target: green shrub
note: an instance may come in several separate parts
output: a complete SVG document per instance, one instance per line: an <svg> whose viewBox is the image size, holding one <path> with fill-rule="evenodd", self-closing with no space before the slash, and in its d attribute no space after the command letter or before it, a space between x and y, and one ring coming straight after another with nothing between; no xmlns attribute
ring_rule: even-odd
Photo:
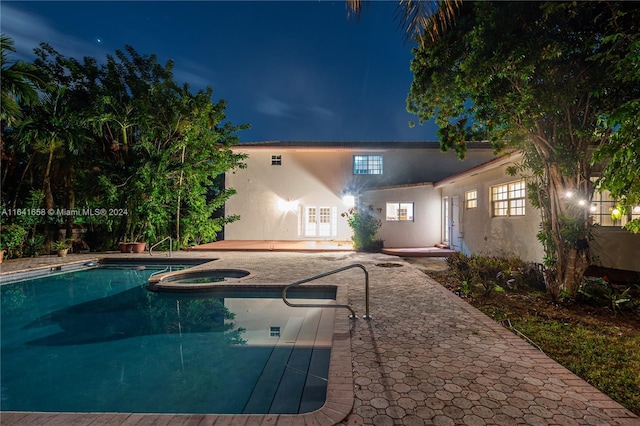
<svg viewBox="0 0 640 426"><path fill-rule="evenodd" d="M633 309L640 305L640 301L633 297L632 286L616 286L604 278L585 277L579 290L579 294L586 302L596 306L606 306L611 309L614 313L621 311Z"/></svg>
<svg viewBox="0 0 640 426"><path fill-rule="evenodd" d="M27 236L27 230L22 226L15 224L9 225L1 225L0 230L0 250L6 250L5 256L6 258L21 257L24 243Z"/></svg>
<svg viewBox="0 0 640 426"><path fill-rule="evenodd" d="M515 257L483 256L474 254L469 257L463 253L455 253L446 260L449 269L454 275L465 287L464 294L470 294L475 286L483 286L485 296L489 296L495 289L506 290L512 290L518 288L532 288L536 289L545 288L541 270L536 265L525 262Z"/></svg>
<svg viewBox="0 0 640 426"><path fill-rule="evenodd" d="M359 251L378 252L383 248L384 241L380 239L376 239L376 234L381 225L381 220L376 217L373 205L365 209L352 208L340 215L347 218L347 222L353 231L352 241L355 249Z"/></svg>

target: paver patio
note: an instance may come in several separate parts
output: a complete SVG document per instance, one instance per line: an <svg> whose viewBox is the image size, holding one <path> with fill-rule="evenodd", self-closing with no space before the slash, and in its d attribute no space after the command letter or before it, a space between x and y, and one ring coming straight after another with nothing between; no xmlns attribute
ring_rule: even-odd
<svg viewBox="0 0 640 426"><path fill-rule="evenodd" d="M248 269L254 272L247 281L253 283L286 283L354 263L362 263L370 273L372 321L360 319L351 322L351 364L354 382L352 390L340 391L345 404L353 402L353 409L339 425L509 425L518 424L543 425L640 425L640 419L515 335L454 295L429 278L415 265L393 256L347 252L319 253L253 252L226 252L194 253L173 254L182 257L216 257L215 267L231 267ZM113 414L109 424L225 424L334 424L328 416L260 416L214 417L199 415L148 416L137 414ZM80 415L1 413L1 425L44 424L99 424ZM362 270L350 270L318 281L347 287L349 301L361 316L364 312L364 283ZM35 262L52 266L61 261L54 257L5 262L1 266L1 273L27 268ZM97 256L71 255L67 260L81 260Z"/></svg>

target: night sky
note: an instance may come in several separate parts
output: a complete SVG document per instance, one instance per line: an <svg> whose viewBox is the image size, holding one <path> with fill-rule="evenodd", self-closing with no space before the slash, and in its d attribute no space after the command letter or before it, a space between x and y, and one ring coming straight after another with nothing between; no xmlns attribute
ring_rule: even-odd
<svg viewBox="0 0 640 426"><path fill-rule="evenodd" d="M238 133L242 142L275 140L292 141L436 141L435 125L427 124L410 128L408 123L417 119L406 111L406 97L413 77L409 69L412 44L406 41L395 19L396 3L388 1L374 2L365 7L360 19L348 18L345 2L208 1L182 2L159 1L119 2L85 1L1 2L1 31L14 39L18 52L12 59L33 60L33 47L44 41L65 55L77 58L92 56L103 62L106 55L130 43L140 54L156 54L162 63L170 59L175 61L174 76L179 83L188 82L194 90L210 86L214 89L214 100L224 99L228 102L227 117L234 124L250 123L252 129Z"/></svg>

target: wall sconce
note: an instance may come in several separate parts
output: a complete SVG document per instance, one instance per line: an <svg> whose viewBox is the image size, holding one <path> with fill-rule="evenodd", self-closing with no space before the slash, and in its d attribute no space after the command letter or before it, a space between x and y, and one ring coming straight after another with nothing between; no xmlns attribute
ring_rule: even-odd
<svg viewBox="0 0 640 426"><path fill-rule="evenodd" d="M355 205L355 196L352 195L348 193L344 195L342 199L344 205L348 208L353 208Z"/></svg>
<svg viewBox="0 0 640 426"><path fill-rule="evenodd" d="M299 203L297 202L299 201L290 201L289 199L285 200L284 199L278 198L277 203L277 205L280 211L284 213L289 211L296 212L297 212Z"/></svg>

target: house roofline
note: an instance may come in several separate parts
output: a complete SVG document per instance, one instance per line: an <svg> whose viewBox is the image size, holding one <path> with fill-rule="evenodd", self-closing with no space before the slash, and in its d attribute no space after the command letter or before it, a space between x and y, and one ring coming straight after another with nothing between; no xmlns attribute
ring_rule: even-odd
<svg viewBox="0 0 640 426"><path fill-rule="evenodd" d="M522 157L523 153L519 149L505 154L495 159L486 162L454 175L453 175L434 183L434 188L440 188L457 182L460 180L476 175L483 172L491 170L509 163Z"/></svg>
<svg viewBox="0 0 640 426"><path fill-rule="evenodd" d="M384 186L367 188L362 191L367 192L383 190L396 189L408 188L415 187L428 186L432 187L435 185L431 182L418 182L420 183L415 183L401 184Z"/></svg>
<svg viewBox="0 0 640 426"><path fill-rule="evenodd" d="M332 150L341 149L423 149L440 150L440 143L437 141L417 141L413 142L407 141L263 141L259 142L247 142L241 143L232 147L234 149L272 149L276 148L281 149L328 149ZM481 141L467 142L467 147L472 150L479 149L492 149L490 142Z"/></svg>

